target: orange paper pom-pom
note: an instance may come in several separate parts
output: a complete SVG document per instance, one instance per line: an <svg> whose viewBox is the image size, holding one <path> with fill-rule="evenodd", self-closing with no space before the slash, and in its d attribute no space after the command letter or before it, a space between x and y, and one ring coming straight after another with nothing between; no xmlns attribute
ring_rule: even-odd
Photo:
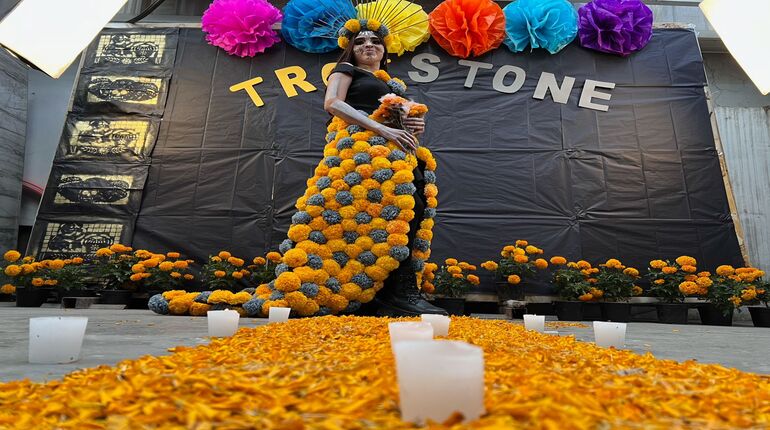
<svg viewBox="0 0 770 430"><path fill-rule="evenodd" d="M479 56L493 49L499 47L505 36L505 19L502 9L491 0L445 0L429 14L431 36L436 40L439 45L451 55L462 58L466 58L472 55Z"/></svg>

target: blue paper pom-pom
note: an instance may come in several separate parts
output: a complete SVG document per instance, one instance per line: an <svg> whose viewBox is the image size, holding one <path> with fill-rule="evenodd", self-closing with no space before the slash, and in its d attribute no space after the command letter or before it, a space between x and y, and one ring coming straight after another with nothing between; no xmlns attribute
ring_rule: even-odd
<svg viewBox="0 0 770 430"><path fill-rule="evenodd" d="M513 52L520 52L525 50L528 45L530 49L544 48L554 55L575 39L578 31L578 13L568 0L518 0L507 5L503 10L505 16L506 36L504 40L505 45Z"/></svg>
<svg viewBox="0 0 770 430"><path fill-rule="evenodd" d="M255 317L261 315L262 311L262 307L266 301L264 299L260 299L255 297L246 302L242 306L245 311L246 311L247 315L251 317Z"/></svg>
<svg viewBox="0 0 770 430"><path fill-rule="evenodd" d="M333 51L338 48L336 31L348 20L356 17L356 11L352 3L348 0L328 0L324 1L310 0L291 0L283 9L283 19L281 25L281 31L285 40L296 48L309 53L325 53Z"/></svg>
<svg viewBox="0 0 770 430"><path fill-rule="evenodd" d="M149 299L148 304L148 308L152 311L159 314L165 315L169 313L168 302L161 294L156 294Z"/></svg>
<svg viewBox="0 0 770 430"><path fill-rule="evenodd" d="M293 248L294 244L291 240L287 238L279 245L279 249L280 253L284 254L289 250Z"/></svg>

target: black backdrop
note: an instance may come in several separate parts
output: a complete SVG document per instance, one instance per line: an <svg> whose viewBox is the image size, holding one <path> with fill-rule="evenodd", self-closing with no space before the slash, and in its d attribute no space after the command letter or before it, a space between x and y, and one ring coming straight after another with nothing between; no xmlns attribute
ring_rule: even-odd
<svg viewBox="0 0 770 430"><path fill-rule="evenodd" d="M695 33L683 30L658 30L648 48L626 59L584 50L574 43L555 56L541 52L513 54L503 47L475 60L494 64L494 70L479 70L473 89L463 87L468 70L431 41L416 51L440 56L440 77L429 84L409 81L411 53L391 60L391 74L406 79L411 97L430 106L424 142L438 158L439 209L433 244L434 262L452 256L475 263L496 257L502 246L522 237L545 249L547 254L601 261L612 256L642 269L650 259L694 255L707 270L719 264L742 264L742 260L725 193L704 90L706 79ZM294 204L321 155L328 116L323 110L322 65L336 60L335 54L313 55L298 51L283 43L252 59L232 57L206 43L199 29L180 29L165 107L134 226L124 229L123 241L154 250L178 250L198 260L223 248L248 258L278 247L289 225ZM542 71L578 79L566 105L531 98ZM606 113L577 106L585 79L617 83ZM273 70L294 65L303 66L317 91L287 98ZM528 72L524 87L513 95L492 90L492 77L499 65L517 65ZM256 76L265 78L256 88L266 105L258 109L243 91L231 92L228 87Z"/></svg>

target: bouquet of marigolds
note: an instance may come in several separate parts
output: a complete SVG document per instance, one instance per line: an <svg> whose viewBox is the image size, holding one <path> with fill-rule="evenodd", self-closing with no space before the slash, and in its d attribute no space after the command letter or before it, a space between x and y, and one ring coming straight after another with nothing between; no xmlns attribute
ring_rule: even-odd
<svg viewBox="0 0 770 430"><path fill-rule="evenodd" d="M220 251L217 255L209 257L209 261L201 268L201 278L207 289L214 290L227 290L231 291L240 290L238 287L239 282L246 276L250 275L251 272L243 267L246 262L242 259L235 257L228 251Z"/></svg>
<svg viewBox="0 0 770 430"><path fill-rule="evenodd" d="M180 253L172 251L165 254L157 254L142 250L138 250L136 254L142 259L132 266L132 271L131 280L137 282L142 281L147 287L159 289L166 291L175 290L183 287L186 282L194 279L194 275L191 273L190 266L193 260L181 259Z"/></svg>
<svg viewBox="0 0 770 430"><path fill-rule="evenodd" d="M568 262L564 257L556 256L551 258L550 263L557 268L553 273L552 278L552 283L555 287L557 294L562 300L571 301L585 301L598 300L601 296L601 292L592 287L592 283L588 280L597 281L591 277L594 271L598 272L598 269L592 268L589 262L582 260L575 262Z"/></svg>
<svg viewBox="0 0 770 430"><path fill-rule="evenodd" d="M600 264L599 270L595 277L596 280L594 284L595 288L602 292L602 296L605 301L626 301L632 296L642 295L642 288L634 284L640 276L639 271L634 268L624 266L618 259L608 259L605 264Z"/></svg>
<svg viewBox="0 0 770 430"><path fill-rule="evenodd" d="M16 288L32 286L32 280L40 265L34 261L34 257L21 257L21 253L15 250L8 250L3 255L3 259L0 263L0 294L12 294L16 292Z"/></svg>
<svg viewBox="0 0 770 430"><path fill-rule="evenodd" d="M91 263L91 266L94 276L101 280L101 285L106 289L112 290L121 289L135 289L137 284L142 278L132 277L134 273L131 268L139 261L138 257L132 253L133 248L117 243L116 243L106 248L101 248L96 251L96 256Z"/></svg>
<svg viewBox="0 0 770 430"><path fill-rule="evenodd" d="M277 265L281 263L282 255L278 252L272 251L267 253L264 257L259 256L254 258L248 268L251 272L250 279L253 285L257 285L266 284L276 279L275 270Z"/></svg>
<svg viewBox="0 0 770 430"><path fill-rule="evenodd" d="M548 263L544 258L535 258L543 253L543 250L535 246L530 244L525 240L517 240L514 245L507 245L500 251L501 259L497 262L491 261L487 261L481 264L483 268L494 273L498 279L506 280L507 284L497 284L499 298L504 301L515 298L523 299L523 290L519 289L515 290L510 287L518 285L527 278L532 277L537 273L537 270L542 270L548 268Z"/></svg>
<svg viewBox="0 0 770 430"><path fill-rule="evenodd" d="M687 296L704 295L712 283L709 272L703 271L698 273L696 259L688 256L680 256L673 262L666 260L656 260L650 261L647 277L650 281L650 292L655 296L660 298L667 303L682 303Z"/></svg>
<svg viewBox="0 0 770 430"><path fill-rule="evenodd" d="M755 301L760 294L758 291L762 289L762 295L767 294L764 288L757 288L757 283L764 276L764 272L755 268L746 267L742 268L734 268L728 265L721 265L716 270L716 274L712 279L713 283L707 290L705 294L705 298L726 316L731 314L733 310L745 304L749 304Z"/></svg>
<svg viewBox="0 0 770 430"><path fill-rule="evenodd" d="M460 298L465 297L471 288L479 284L480 281L477 275L470 273L476 270L476 266L463 262L458 262L458 260L453 258L449 258L445 260L445 265L440 268L435 275L432 283L435 289L435 293L444 297L455 298Z"/></svg>

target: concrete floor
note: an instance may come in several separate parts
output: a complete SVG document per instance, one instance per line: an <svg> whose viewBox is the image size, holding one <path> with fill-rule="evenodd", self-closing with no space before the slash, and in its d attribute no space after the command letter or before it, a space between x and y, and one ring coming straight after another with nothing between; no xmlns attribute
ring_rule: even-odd
<svg viewBox="0 0 770 430"><path fill-rule="evenodd" d="M149 354L154 355L169 354L167 348L179 345L192 346L208 342L206 319L198 317L171 317L158 315L146 310L29 308L19 308L0 304L0 381L7 381L28 378L37 382L56 379L74 370L108 364ZM650 351L658 358L679 360L694 359L706 363L717 363L751 372L770 374L770 329L753 327L740 320L737 326L729 327L705 326L694 324L680 326L648 323L631 323L628 328L626 347L640 353ZM71 364L53 365L28 364L27 360L28 346L28 318L39 316L88 316L89 320L80 361ZM593 341L593 331L589 328L560 328L559 335L574 334L578 340ZM265 319L247 319L241 319L241 327L252 327L267 323ZM520 320L512 322L522 324Z"/></svg>

